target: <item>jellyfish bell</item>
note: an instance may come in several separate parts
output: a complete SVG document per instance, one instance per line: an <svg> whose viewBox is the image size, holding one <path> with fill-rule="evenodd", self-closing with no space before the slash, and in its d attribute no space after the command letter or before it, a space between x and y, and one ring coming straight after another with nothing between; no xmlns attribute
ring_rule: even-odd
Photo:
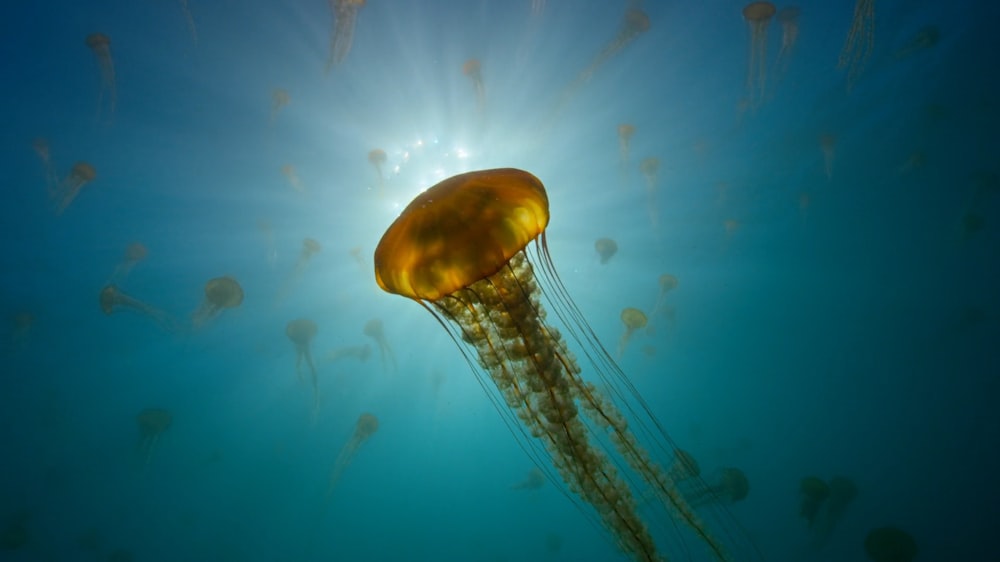
<svg viewBox="0 0 1000 562"><path fill-rule="evenodd" d="M463 64L462 69L463 74L469 77L472 81L475 92L478 108L482 111L485 104L485 89L482 77L481 68L481 62L477 59L469 59Z"/></svg>
<svg viewBox="0 0 1000 562"><path fill-rule="evenodd" d="M109 114L113 116L116 104L115 72L110 50L111 40L105 33L92 33L86 37L84 43L93 53L97 61L101 77L101 85L98 100L98 117L100 114L105 93L108 93L109 105Z"/></svg>
<svg viewBox="0 0 1000 562"><path fill-rule="evenodd" d="M236 308L242 304L244 297L243 289L237 280L228 276L223 276L211 279L204 285L204 293L205 297L202 303L193 315L192 321L195 328L201 327L215 318L225 310Z"/></svg>
<svg viewBox="0 0 1000 562"><path fill-rule="evenodd" d="M767 59L766 55L767 39L767 27L770 21L777 11L773 3L765 1L756 1L746 5L741 12L750 29L750 44L747 77L747 102L750 109L754 110L760 106L763 101L766 91L766 73Z"/></svg>
<svg viewBox="0 0 1000 562"><path fill-rule="evenodd" d="M93 165L86 162L76 162L69 173L56 187L56 189L51 195L56 215L62 214L76 198L82 188L96 179L97 175L96 170Z"/></svg>
<svg viewBox="0 0 1000 562"><path fill-rule="evenodd" d="M619 340L618 354L619 359L623 356L625 349L635 332L647 326L648 322L647 316L640 310L636 308L628 307L621 311L620 318L625 327L625 331Z"/></svg>
<svg viewBox="0 0 1000 562"><path fill-rule="evenodd" d="M160 437L172 424L172 414L167 410L159 408L146 408L135 417L139 430L139 439L137 445L137 453L142 457L144 464L148 465L151 459Z"/></svg>
<svg viewBox="0 0 1000 562"><path fill-rule="evenodd" d="M314 239L310 238L305 238L303 241L301 253L301 259L306 260L311 259L312 256L318 253L323 249L320 243Z"/></svg>
<svg viewBox="0 0 1000 562"><path fill-rule="evenodd" d="M331 37L330 53L326 66L326 72L329 72L332 67L340 64L345 60L352 48L356 23L359 11L366 4L366 0L327 0L334 14L335 21Z"/></svg>
<svg viewBox="0 0 1000 562"><path fill-rule="evenodd" d="M126 309L136 312L153 320L164 330L170 332L176 332L178 328L176 321L168 314L159 309L125 293L114 284L108 284L100 291L98 300L102 312L106 315L110 315L120 310Z"/></svg>
<svg viewBox="0 0 1000 562"><path fill-rule="evenodd" d="M800 516L806 519L809 527L813 526L821 507L830 494L830 487L822 479L815 477L806 477L801 480L800 485L801 502L800 509Z"/></svg>
<svg viewBox="0 0 1000 562"><path fill-rule="evenodd" d="M639 562L661 560L659 550L638 510L636 497L621 471L650 485L663 509L693 532L719 560L729 560L727 551L688 504L668 474L638 440L614 398L637 403L625 411L645 421L646 435L667 450L671 441L584 320L561 283L547 251L544 232L549 220L549 200L541 180L526 171L508 168L470 172L445 179L416 197L385 232L374 253L375 277L382 290L415 300L438 319L471 364L478 363L482 370L473 370L511 427L522 423L523 431L511 430L534 459L551 458L551 468L542 469L552 478L558 474L571 492L595 509L587 513L599 520L624 552ZM614 389L608 396L582 377L583 371L556 328L549 324L542 304L543 294L575 341L590 348L586 355L602 380ZM609 439L596 439L594 428L609 433Z"/></svg>
<svg viewBox="0 0 1000 562"><path fill-rule="evenodd" d="M618 245L613 239L607 238L601 238L595 241L595 249L600 259L602 265L607 263L618 251Z"/></svg>
<svg viewBox="0 0 1000 562"><path fill-rule="evenodd" d="M320 396L318 386L318 374L312 356L310 346L318 331L318 327L314 321L304 318L291 320L286 326L286 335L293 344L296 352L296 373L300 382L304 378L302 372L302 366L304 362L309 370L314 397L313 412L314 419L318 413Z"/></svg>

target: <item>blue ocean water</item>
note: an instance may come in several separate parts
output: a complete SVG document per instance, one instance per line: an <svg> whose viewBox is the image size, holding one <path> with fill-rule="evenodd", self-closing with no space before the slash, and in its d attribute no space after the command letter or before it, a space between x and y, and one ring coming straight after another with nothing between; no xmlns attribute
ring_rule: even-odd
<svg viewBox="0 0 1000 562"><path fill-rule="evenodd" d="M872 49L852 81L837 63L857 16L852 2L802 1L795 30L774 18L754 35L739 2L375 1L354 8L322 2L160 0L51 1L9 5L0 27L4 63L0 264L0 560L238 561L319 560L605 561L629 559L558 479L521 487L537 468L469 365L446 332L422 306L377 287L371 257L383 233L415 195L448 176L472 170L516 166L545 183L550 202L547 248L563 285L605 348L615 356L625 331L619 313L628 306L648 312L648 326L631 335L618 362L675 442L697 460L709 487L731 466L746 474L750 493L731 505L720 491L709 507L730 514L719 540L736 537L733 560L866 561L865 538L872 529L894 525L914 537L918 560L989 560L1000 514L998 380L1000 202L997 8L987 1L858 0L874 10ZM802 478L848 478L858 490L831 519L828 499L812 528L802 516ZM710 560L700 542L662 517L650 518L653 537L669 560ZM237 308L205 313L205 283L227 275L238 281L245 296ZM318 394L285 329L297 317L312 319L319 329L310 342ZM377 416L379 428L356 448L330 493L331 473L364 412ZM143 443L138 418L147 407L169 411L169 427ZM102 312L99 295L111 283L134 300ZM619 251L602 265L594 241L614 238ZM627 10L643 10L650 28L629 32ZM364 327L379 319L391 358ZM662 274L674 275L679 283L660 300ZM478 60L482 90L462 65ZM634 126L624 157L620 124ZM596 348L569 343L578 358ZM749 83L750 52L761 62ZM386 156L377 167L368 158L375 148ZM641 169L650 157L659 163L655 174ZM147 252L125 258L136 242Z"/></svg>

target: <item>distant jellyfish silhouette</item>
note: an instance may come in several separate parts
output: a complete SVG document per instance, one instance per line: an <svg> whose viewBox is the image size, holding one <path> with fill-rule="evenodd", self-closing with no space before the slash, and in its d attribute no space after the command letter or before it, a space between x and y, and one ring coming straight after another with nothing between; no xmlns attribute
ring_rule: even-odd
<svg viewBox="0 0 1000 562"><path fill-rule="evenodd" d="M33 149L38 156L42 164L47 189L50 194L55 192L59 181L55 166L52 160L50 147L48 141L43 138L36 138L32 144Z"/></svg>
<svg viewBox="0 0 1000 562"><path fill-rule="evenodd" d="M639 167L642 174L646 181L647 193L647 209L650 218L651 224L654 229L658 228L658 219L659 215L657 202L658 182L660 163L659 159L654 157L647 157L641 161Z"/></svg>
<svg viewBox="0 0 1000 562"><path fill-rule="evenodd" d="M258 230L265 236L266 252L266 258L269 266L274 267L277 261L278 254L275 242L273 229L269 221L263 220L258 220L257 224Z"/></svg>
<svg viewBox="0 0 1000 562"><path fill-rule="evenodd" d="M377 186L379 199L380 198L384 197L384 178L382 166L387 162L387 156L384 150L376 148L372 150L368 153L368 160L375 169L377 177Z"/></svg>
<svg viewBox="0 0 1000 562"><path fill-rule="evenodd" d="M625 327L625 330L619 341L618 351L617 354L620 359L622 357L627 346L633 335L639 330L643 328L647 325L648 320L645 314L639 309L629 307L622 310L620 315L621 320Z"/></svg>
<svg viewBox="0 0 1000 562"><path fill-rule="evenodd" d="M888 526L871 530L865 538L864 547L868 558L874 562L910 562L916 558L918 551L916 542L910 534L896 527Z"/></svg>
<svg viewBox="0 0 1000 562"><path fill-rule="evenodd" d="M607 263L618 252L618 245L613 239L607 238L600 238L595 241L595 249L602 265Z"/></svg>
<svg viewBox="0 0 1000 562"><path fill-rule="evenodd" d="M283 300L297 284L308 267L313 257L322 250L322 246L317 240L310 238L303 239L299 256L291 272L287 275L279 289L277 299L279 301Z"/></svg>
<svg viewBox="0 0 1000 562"><path fill-rule="evenodd" d="M379 428L378 418L369 413L362 413L357 420L354 432L347 442L342 446L331 472L327 494L328 498L332 495L344 471L353 460L361 447Z"/></svg>
<svg viewBox="0 0 1000 562"><path fill-rule="evenodd" d="M277 88L272 91L271 101L272 100L269 120L272 124L281 110L288 105L291 99L287 90L281 88Z"/></svg>
<svg viewBox="0 0 1000 562"><path fill-rule="evenodd" d="M744 6L743 15L750 29L750 42L746 88L746 101L751 110L756 110L763 103L767 89L767 28L770 21L777 11L773 3L764 1L756 1Z"/></svg>
<svg viewBox="0 0 1000 562"><path fill-rule="evenodd" d="M306 192L305 188L300 179L294 166L290 164L286 164L281 167L281 173L286 179L290 187L298 193L303 194Z"/></svg>
<svg viewBox="0 0 1000 562"><path fill-rule="evenodd" d="M539 468L535 467L530 470L522 480L510 486L512 490L536 490L544 486L546 481L546 478L544 474Z"/></svg>
<svg viewBox="0 0 1000 562"><path fill-rule="evenodd" d="M120 284L128 277L132 269L140 262L146 259L148 255L148 250L145 245L139 242L132 242L126 248L122 259L116 266L108 283Z"/></svg>
<svg viewBox="0 0 1000 562"><path fill-rule="evenodd" d="M289 322L286 327L286 335L295 347L296 357L296 373L299 380L303 380L302 366L304 362L309 371L311 384L313 388L314 398L313 416L318 413L320 401L317 370L314 363L310 346L318 331L316 323L309 319L301 318Z"/></svg>
<svg viewBox="0 0 1000 562"><path fill-rule="evenodd" d="M389 344L384 332L383 323L378 319L371 319L365 325L363 329L363 333L374 340L379 349L382 362L383 369L389 369L395 373L396 367L396 362L394 354Z"/></svg>
<svg viewBox="0 0 1000 562"><path fill-rule="evenodd" d="M155 307L128 295L112 284L108 284L102 289L99 295L99 304L102 311L105 315L110 315L120 310L127 309L138 313L153 320L162 329L169 332L174 332L178 331L177 323L170 315Z"/></svg>
<svg viewBox="0 0 1000 562"><path fill-rule="evenodd" d="M824 171L828 182L832 180L832 176L835 162L837 138L833 135L828 133L820 134L819 143L823 157Z"/></svg>
<svg viewBox="0 0 1000 562"><path fill-rule="evenodd" d="M932 48L938 44L940 40L940 31L938 27L934 25L929 25L922 28L906 43L892 54L891 60L896 61L909 57L919 52Z"/></svg>
<svg viewBox="0 0 1000 562"><path fill-rule="evenodd" d="M85 40L86 47L90 48L96 58L99 69L101 82L98 100L98 116L99 118L103 108L104 98L107 94L109 119L113 118L117 100L115 71L110 48L111 42L109 37L102 33L94 33L87 36Z"/></svg>
<svg viewBox="0 0 1000 562"><path fill-rule="evenodd" d="M50 193L50 198L52 201L56 215L60 215L69 207L79 194L82 188L96 179L97 175L96 170L92 165L86 162L77 162L72 168L69 174L56 186L56 190Z"/></svg>
<svg viewBox="0 0 1000 562"><path fill-rule="evenodd" d="M775 65L777 78L782 78L787 71L789 63L798 41L799 31L799 18L801 10L797 7L793 6L788 6L777 11L777 19L782 29L781 47L779 51Z"/></svg>
<svg viewBox="0 0 1000 562"><path fill-rule="evenodd" d="M722 505L727 505L741 501L746 498L750 490L749 481L743 471L734 467L728 467L722 469L714 481L700 486L687 493L689 503L697 509L711 504Z"/></svg>
<svg viewBox="0 0 1000 562"><path fill-rule="evenodd" d="M654 316L660 313L670 313L671 309L667 305L666 300L667 294L676 289L679 285L679 281L676 276L668 273L660 274L658 280L659 288L659 293L657 299L650 316Z"/></svg>
<svg viewBox="0 0 1000 562"><path fill-rule="evenodd" d="M148 408L141 411L136 418L139 430L139 438L136 448L137 454L145 465L149 464L162 434L172 425L172 415L169 411L158 408Z"/></svg>
<svg viewBox="0 0 1000 562"><path fill-rule="evenodd" d="M847 71L847 90L851 91L863 72L866 65L874 49L874 39L875 25L874 10L875 0L856 0L850 29L847 36L838 60L838 68Z"/></svg>
<svg viewBox="0 0 1000 562"><path fill-rule="evenodd" d="M617 126L619 144L619 159L621 170L627 174L629 164L630 152L630 144L635 132L635 125L624 123Z"/></svg>
<svg viewBox="0 0 1000 562"><path fill-rule="evenodd" d="M202 327L212 321L225 310L235 308L242 304L244 297L243 289L234 278L226 276L211 279L205 284L204 291L205 297L201 304L192 316L192 324L195 329Z"/></svg>
<svg viewBox="0 0 1000 562"><path fill-rule="evenodd" d="M334 24L331 36L330 54L325 68L328 73L332 67L341 64L346 58L352 49L353 41L358 14L361 8L366 4L366 0L327 0L334 14Z"/></svg>
<svg viewBox="0 0 1000 562"><path fill-rule="evenodd" d="M801 497L800 508L800 516L806 519L809 527L811 528L830 494L830 488L828 484L822 480L816 477L806 477L801 480L800 485L800 493Z"/></svg>
<svg viewBox="0 0 1000 562"><path fill-rule="evenodd" d="M469 59L463 64L462 69L463 74L469 77L472 82L475 93L477 104L479 111L483 111L485 107L486 94L481 71L481 62L477 59Z"/></svg>

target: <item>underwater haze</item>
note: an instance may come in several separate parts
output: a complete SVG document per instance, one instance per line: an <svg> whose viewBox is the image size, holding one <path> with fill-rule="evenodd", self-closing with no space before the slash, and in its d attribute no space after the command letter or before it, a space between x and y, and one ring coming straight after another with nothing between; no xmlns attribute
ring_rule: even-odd
<svg viewBox="0 0 1000 562"><path fill-rule="evenodd" d="M802 0L793 5L728 1L440 0L44 0L12 3L0 23L4 68L0 240L0 561L695 561L886 562L993 559L1000 511L1000 411L1000 136L1000 9L985 0ZM513 197L535 177L544 185L549 221L509 263L478 274L505 304L488 303L480 284L422 302L385 291L376 280L376 248L404 261L423 251L459 250L472 261L494 252L471 235L492 217L509 226L528 204ZM462 189L501 177L496 194L470 204L439 197L407 209L416 196L449 177L479 170ZM441 247L413 234L406 248L379 246L382 235L430 205L455 218L428 225Z"/></svg>

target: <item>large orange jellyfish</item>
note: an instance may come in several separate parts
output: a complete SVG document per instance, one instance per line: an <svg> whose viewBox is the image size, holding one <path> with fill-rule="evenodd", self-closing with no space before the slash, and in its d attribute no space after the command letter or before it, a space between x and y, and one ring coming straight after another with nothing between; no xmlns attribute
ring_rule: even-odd
<svg viewBox="0 0 1000 562"><path fill-rule="evenodd" d="M485 107L485 89L481 72L481 62L477 59L469 59L463 64L462 69L463 74L467 76L471 79L475 93L479 111L483 111Z"/></svg>
<svg viewBox="0 0 1000 562"><path fill-rule="evenodd" d="M800 510L800 516L806 519L809 527L812 527L820 511L821 507L825 505L825 501L830 495L830 488L828 484L819 478L815 477L806 477L801 480L800 485L800 493L801 497Z"/></svg>
<svg viewBox="0 0 1000 562"><path fill-rule="evenodd" d="M96 58L100 73L101 83L98 100L98 117L103 109L104 97L107 93L109 118L113 117L117 98L115 80L115 71L110 49L110 38L102 33L94 33L87 36L85 40L86 46L91 49Z"/></svg>
<svg viewBox="0 0 1000 562"><path fill-rule="evenodd" d="M849 92L861 75L873 51L874 45L874 8L875 0L856 0L851 26L838 60L838 68L847 71L847 88Z"/></svg>
<svg viewBox="0 0 1000 562"><path fill-rule="evenodd" d="M335 19L331 37L330 53L326 66L327 73L334 66L342 63L348 55L353 45L353 40L358 13L362 7L366 4L366 0L328 0Z"/></svg>
<svg viewBox="0 0 1000 562"><path fill-rule="evenodd" d="M129 244L126 248L121 262L117 264L108 283L121 283L130 273L134 266L148 257L148 250L145 245L139 242L134 242Z"/></svg>
<svg viewBox="0 0 1000 562"><path fill-rule="evenodd" d="M50 192L50 198L53 204L55 213L58 215L63 213L75 199L83 187L96 179L96 169L90 164L86 162L77 162L71 169L69 174L61 181L57 185L55 191Z"/></svg>
<svg viewBox="0 0 1000 562"><path fill-rule="evenodd" d="M396 370L396 362L394 354L385 335L382 321L376 318L368 321L363 328L363 333L374 340L379 349L383 369L391 368L392 372Z"/></svg>
<svg viewBox="0 0 1000 562"><path fill-rule="evenodd" d="M606 264L618 251L618 246L614 239L607 238L600 238L595 241L595 249L602 265Z"/></svg>
<svg viewBox="0 0 1000 562"><path fill-rule="evenodd" d="M178 328L176 321L169 315L161 310L126 294L113 284L109 284L102 289L99 295L99 304L103 313L108 316L122 309L131 310L150 318L154 321L163 329L169 332L176 332Z"/></svg>
<svg viewBox="0 0 1000 562"><path fill-rule="evenodd" d="M141 411L136 418L139 430L139 439L137 443L136 451L143 463L148 465L153 455L161 435L172 425L172 415L169 411L158 408L148 408Z"/></svg>
<svg viewBox="0 0 1000 562"><path fill-rule="evenodd" d="M746 89L746 102L751 110L757 109L764 102L766 91L767 43L767 28L770 21L777 11L773 3L764 1L757 1L746 5L743 10L743 15L750 28L750 42Z"/></svg>
<svg viewBox="0 0 1000 562"><path fill-rule="evenodd" d="M619 154L620 164L622 172L627 174L629 165L630 143L635 131L635 127L629 123L618 124Z"/></svg>
<svg viewBox="0 0 1000 562"><path fill-rule="evenodd" d="M227 276L209 279L204 288L205 298L199 307L192 316L192 323L194 328L198 328L210 322L225 310L238 307L244 299L244 293L242 287L234 278Z"/></svg>
<svg viewBox="0 0 1000 562"><path fill-rule="evenodd" d="M368 152L368 160L376 170L378 194L380 198L384 196L384 176L382 168L387 160L387 155L384 150L376 148Z"/></svg>
<svg viewBox="0 0 1000 562"><path fill-rule="evenodd" d="M288 91L282 88L277 88L272 91L271 100L271 108L269 120L270 124L274 122L279 112L288 105L291 99Z"/></svg>
<svg viewBox="0 0 1000 562"><path fill-rule="evenodd" d="M491 400L512 429L523 423L521 431L512 430L530 456L551 479L557 472L570 490L593 508L584 512L604 525L616 545L636 561L657 561L663 559L644 520L639 516L634 489L627 483L641 481L654 490L660 506L707 545L716 560L730 560L726 550L680 494L667 472L640 443L632 428L656 442L655 454L676 448L634 387L602 346L561 283L547 250L544 232L549 220L548 196L541 182L532 174L518 169L494 169L461 174L444 180L416 197L383 235L374 255L376 281L383 290L413 299L434 315L459 345L470 364L477 361L483 371L474 370L485 390L495 385ZM577 343L587 346L585 355L610 394L604 395L595 384L582 378L582 369L542 307L543 288L554 315ZM621 399L634 419L627 421L615 398ZM724 536L746 539L736 528Z"/></svg>
<svg viewBox="0 0 1000 562"><path fill-rule="evenodd" d="M888 526L871 530L865 538L864 545L867 556L874 562L909 562L916 558L918 550L916 542L910 534L896 527Z"/></svg>
<svg viewBox="0 0 1000 562"><path fill-rule="evenodd" d="M799 32L799 18L801 10L797 7L793 6L787 6L777 11L777 19L782 29L781 47L779 51L775 65L777 77L780 78L787 72L788 66L798 40Z"/></svg>
<svg viewBox="0 0 1000 562"><path fill-rule="evenodd" d="M639 330L647 326L648 320L646 315L639 309L629 307L622 310L620 316L621 320L625 327L625 330L619 340L617 355L619 359L623 356L626 348L633 335Z"/></svg>
<svg viewBox="0 0 1000 562"><path fill-rule="evenodd" d="M354 432L347 442L343 445L336 459L330 475L327 498L332 494L344 471L350 464L363 444L378 430L379 424L378 419L370 413L362 413L357 420Z"/></svg>
<svg viewBox="0 0 1000 562"><path fill-rule="evenodd" d="M296 373L300 382L304 379L302 371L302 364L305 363L309 370L311 382L314 394L314 414L318 411L320 398L319 392L317 371L313 361L310 345L318 332L317 324L311 320L302 318L291 321L286 325L286 335L295 347L296 357Z"/></svg>

